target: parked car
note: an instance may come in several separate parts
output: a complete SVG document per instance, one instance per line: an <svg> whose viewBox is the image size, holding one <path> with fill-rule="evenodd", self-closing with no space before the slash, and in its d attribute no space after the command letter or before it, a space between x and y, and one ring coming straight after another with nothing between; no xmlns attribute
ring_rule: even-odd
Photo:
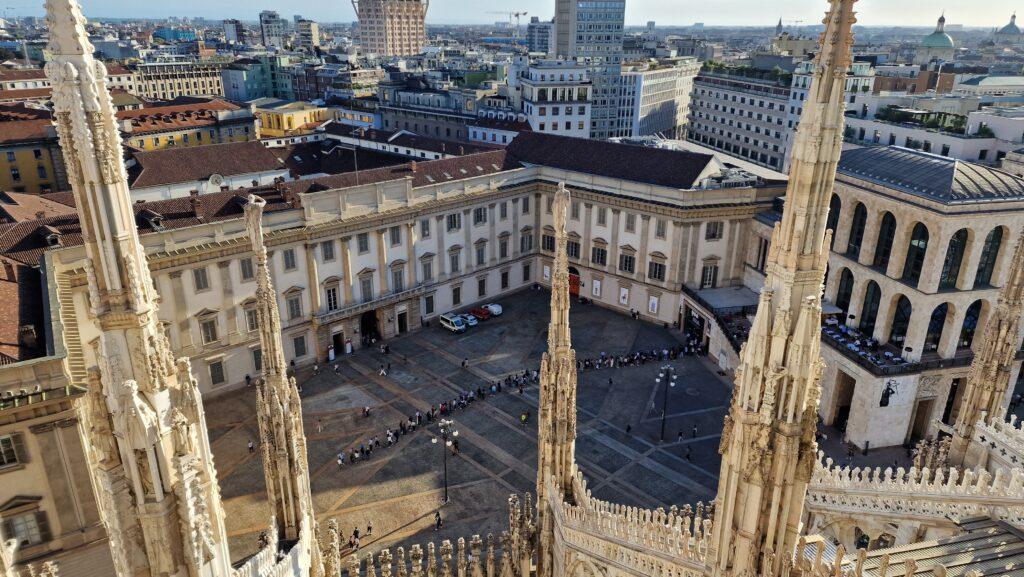
<svg viewBox="0 0 1024 577"><path fill-rule="evenodd" d="M441 326L455 333L463 333L467 330L468 326L461 315L449 313L440 315L440 322Z"/></svg>
<svg viewBox="0 0 1024 577"><path fill-rule="evenodd" d="M479 322L476 317L470 314L463 314L459 315L468 326L476 326Z"/></svg>
<svg viewBox="0 0 1024 577"><path fill-rule="evenodd" d="M503 314L503 309L501 305L496 303L490 303L492 304L487 304L482 307L490 311L491 316L499 316Z"/></svg>
<svg viewBox="0 0 1024 577"><path fill-rule="evenodd" d="M488 308L484 307L479 307L470 310L468 313L479 320L488 320L491 316L491 312Z"/></svg>

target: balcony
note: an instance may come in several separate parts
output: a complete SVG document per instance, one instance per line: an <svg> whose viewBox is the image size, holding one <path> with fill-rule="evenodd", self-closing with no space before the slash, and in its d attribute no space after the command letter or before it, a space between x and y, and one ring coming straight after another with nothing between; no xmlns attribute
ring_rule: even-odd
<svg viewBox="0 0 1024 577"><path fill-rule="evenodd" d="M959 349L953 358L942 358L933 353L924 355L920 361L910 361L902 358L902 351L893 345L879 343L855 329L839 324L826 324L822 329L822 341L834 350L876 376L893 376L918 373L933 370L966 367L972 363L974 355L970 348ZM1024 354L1018 352L1017 359L1024 358Z"/></svg>

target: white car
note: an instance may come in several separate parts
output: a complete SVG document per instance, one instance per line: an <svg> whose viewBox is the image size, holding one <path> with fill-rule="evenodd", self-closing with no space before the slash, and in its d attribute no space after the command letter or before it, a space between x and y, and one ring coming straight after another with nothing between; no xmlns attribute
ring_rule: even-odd
<svg viewBox="0 0 1024 577"><path fill-rule="evenodd" d="M461 315L458 315L447 313L440 316L440 322L441 326L455 333L464 333L468 328Z"/></svg>
<svg viewBox="0 0 1024 577"><path fill-rule="evenodd" d="M479 322L476 317L470 314L463 314L459 315L468 326L476 326Z"/></svg>
<svg viewBox="0 0 1024 577"><path fill-rule="evenodd" d="M487 304L482 307L489 310L492 316L499 316L502 314L503 310L502 306L495 303L490 303L492 304Z"/></svg>

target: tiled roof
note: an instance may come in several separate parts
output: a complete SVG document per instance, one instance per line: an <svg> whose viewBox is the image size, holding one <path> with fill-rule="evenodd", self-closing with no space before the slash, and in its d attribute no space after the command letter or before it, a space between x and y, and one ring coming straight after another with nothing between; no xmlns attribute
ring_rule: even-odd
<svg viewBox="0 0 1024 577"><path fill-rule="evenodd" d="M52 125L50 120L20 120L18 121L10 121L0 122L0 145L7 144L11 144L44 139L49 135L49 130Z"/></svg>
<svg viewBox="0 0 1024 577"><path fill-rule="evenodd" d="M31 100L48 100L52 94L52 89L48 87L44 88L20 89L4 90L0 90L0 102L20 101Z"/></svg>
<svg viewBox="0 0 1024 577"><path fill-rule="evenodd" d="M324 140L316 142L304 143L277 148L268 149L282 162L286 164L293 176L303 176L321 174L331 175L355 171L357 167L361 170L367 170L407 163L408 158L367 149L358 149L358 159L353 158L353 148L333 140Z"/></svg>
<svg viewBox="0 0 1024 577"><path fill-rule="evenodd" d="M484 144L447 140L416 134L405 130L393 131L358 128L334 122L325 125L325 133L371 141L398 147L402 149L414 149L451 155L462 155L494 150L498 147Z"/></svg>
<svg viewBox="0 0 1024 577"><path fill-rule="evenodd" d="M0 277L0 358L8 362L15 362L40 356L45 351L43 330L43 291L38 270L9 261L5 259L0 259L0 264L4 269ZM22 338L22 327L32 327L36 333L34 346Z"/></svg>
<svg viewBox="0 0 1024 577"><path fill-rule="evenodd" d="M117 111L118 120L130 120L133 128L131 133L140 134L194 127L216 125L217 121L216 111L228 111L239 110L240 107L225 100L215 99L191 103L148 107L140 109Z"/></svg>
<svg viewBox="0 0 1024 577"><path fill-rule="evenodd" d="M136 163L129 171L129 180L131 188L141 188L176 183L205 180L213 174L228 176L283 169L285 165L276 155L257 141L172 148L161 150L133 152Z"/></svg>
<svg viewBox="0 0 1024 577"><path fill-rule="evenodd" d="M479 117L467 124L471 126L521 132L533 130L528 122L514 119L499 119L493 118Z"/></svg>
<svg viewBox="0 0 1024 577"><path fill-rule="evenodd" d="M8 69L0 68L0 81L31 80L47 80L45 72L43 68L22 69ZM121 65L108 63L106 66L108 75L124 75L131 74L131 71Z"/></svg>
<svg viewBox="0 0 1024 577"><path fill-rule="evenodd" d="M714 155L664 149L531 132L524 132L519 134L507 148L509 155L520 162L608 177L682 189L694 188L700 175L714 160Z"/></svg>
<svg viewBox="0 0 1024 577"><path fill-rule="evenodd" d="M1024 180L995 168L905 148L888 146L884 147L865 147L843 151L838 167L839 173L899 190L917 196L945 203L956 203L1001 200L1024 200Z"/></svg>
<svg viewBox="0 0 1024 577"><path fill-rule="evenodd" d="M27 221L70 214L74 214L74 208L50 198L46 195L41 195L0 191L0 223L7 224Z"/></svg>

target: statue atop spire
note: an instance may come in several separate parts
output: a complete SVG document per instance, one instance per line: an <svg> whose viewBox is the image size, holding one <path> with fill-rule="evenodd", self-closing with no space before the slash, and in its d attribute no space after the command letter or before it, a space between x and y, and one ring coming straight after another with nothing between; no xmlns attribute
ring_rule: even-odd
<svg viewBox="0 0 1024 577"><path fill-rule="evenodd" d="M54 118L82 229L91 312L100 334L92 343L89 390L83 409L83 422L88 440L87 455L117 574L123 577L170 575L229 575L231 570L218 485L199 391L187 358L175 359L157 316L157 297L138 234L122 158L121 140L106 81L106 67L94 59L80 6L76 0L46 0L50 59L45 68L53 88Z"/></svg>
<svg viewBox="0 0 1024 577"><path fill-rule="evenodd" d="M551 302L551 315L548 332L548 350L542 357L540 373L540 395L538 425L538 466L537 495L538 525L541 532L537 576L551 577L552 566L553 520L549 507L572 496L574 472L574 454L576 434L576 395L577 381L575 352L572 347L569 324L569 271L567 247L567 217L570 200L570 195L564 184L560 183L553 202L553 225L555 229L555 257L552 275ZM550 487L556 492L549 495Z"/></svg>
<svg viewBox="0 0 1024 577"><path fill-rule="evenodd" d="M768 261L767 276L749 338L740 354L740 364L735 373L735 388L720 447L722 462L708 565L712 575L758 575L772 577L786 574L796 545L806 491L816 458L815 438L821 374L820 341L821 296L830 243L826 225L830 200L841 149L845 112L844 91L851 55L854 0L831 0L809 93L794 142L792 165L782 220L773 231Z"/></svg>
<svg viewBox="0 0 1024 577"><path fill-rule="evenodd" d="M1001 420L1005 418L1007 403L1007 392L1010 386L1011 372L1021 340L1021 319L1024 314L1024 230L1022 230L1010 262L1010 270L1006 281L1000 291L996 306L989 316L978 344L967 379L960 410L955 423L950 461L957 465L973 465L969 447L977 423L985 414L988 419Z"/></svg>
<svg viewBox="0 0 1024 577"><path fill-rule="evenodd" d="M266 201L255 195L249 195L244 211L247 232L255 252L256 276L256 314L261 347L262 375L257 387L257 411L266 487L276 523L277 534L288 540L298 539L300 530L313 531L314 513L312 502L301 404L294 378L288 377L286 360L282 343L280 319L276 295L267 263L268 257L263 237L262 216ZM313 546L312 550L314 567L319 565L319 547Z"/></svg>

